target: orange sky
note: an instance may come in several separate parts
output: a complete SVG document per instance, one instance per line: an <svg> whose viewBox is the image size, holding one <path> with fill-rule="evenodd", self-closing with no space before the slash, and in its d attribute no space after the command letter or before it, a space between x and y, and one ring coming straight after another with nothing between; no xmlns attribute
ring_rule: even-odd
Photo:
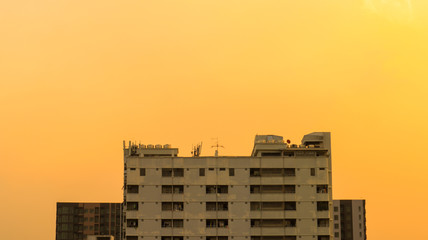
<svg viewBox="0 0 428 240"><path fill-rule="evenodd" d="M203 155L211 155L215 137L219 137L223 155L250 155L255 134L278 134L298 143L304 134L314 131L332 131L334 198L367 198L368 235L369 239L428 239L425 223L428 212L428 163L426 155L428 128L428 0L357 0L353 1L231 0L129 0L125 1L93 0L54 1L50 0L2 0L0 4L0 189L0 231L3 239L53 240L55 235L55 202L60 201L121 201L122 175L122 140L135 140L144 143L168 143L180 148L181 155L190 155L192 144L204 141Z"/></svg>

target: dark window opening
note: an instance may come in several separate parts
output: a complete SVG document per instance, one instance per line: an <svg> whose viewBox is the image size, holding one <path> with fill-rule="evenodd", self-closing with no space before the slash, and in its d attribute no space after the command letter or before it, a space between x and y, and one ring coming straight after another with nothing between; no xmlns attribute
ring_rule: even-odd
<svg viewBox="0 0 428 240"><path fill-rule="evenodd" d="M320 201L322 202L317 202L317 211L328 211L329 209L329 202L327 201Z"/></svg>
<svg viewBox="0 0 428 240"><path fill-rule="evenodd" d="M318 219L317 222L317 226L320 227L329 227L329 219Z"/></svg>
<svg viewBox="0 0 428 240"><path fill-rule="evenodd" d="M138 227L138 219L127 219L127 227L134 227L134 228Z"/></svg>
<svg viewBox="0 0 428 240"><path fill-rule="evenodd" d="M184 191L184 186L182 185L163 185L162 188L162 193L166 194L167 193L182 194Z"/></svg>
<svg viewBox="0 0 428 240"><path fill-rule="evenodd" d="M139 209L139 205L138 202L127 202L126 204L127 210L135 211Z"/></svg>
<svg viewBox="0 0 428 240"><path fill-rule="evenodd" d="M137 185L127 185L127 193L139 193L139 186Z"/></svg>
<svg viewBox="0 0 428 240"><path fill-rule="evenodd" d="M207 185L206 188L206 192L207 194L220 193L228 193L228 186L226 185Z"/></svg>
<svg viewBox="0 0 428 240"><path fill-rule="evenodd" d="M296 202L285 202L284 210L287 211L295 211L296 209Z"/></svg>
<svg viewBox="0 0 428 240"><path fill-rule="evenodd" d="M263 152L262 151L261 156L268 156L281 157L282 155L282 153L280 152Z"/></svg>
<svg viewBox="0 0 428 240"><path fill-rule="evenodd" d="M317 193L328 193L328 185L317 185Z"/></svg>

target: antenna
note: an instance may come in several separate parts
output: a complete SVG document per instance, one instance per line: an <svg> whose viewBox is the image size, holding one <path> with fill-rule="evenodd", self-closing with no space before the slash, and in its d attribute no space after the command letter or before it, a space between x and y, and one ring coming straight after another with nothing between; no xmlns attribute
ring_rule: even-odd
<svg viewBox="0 0 428 240"><path fill-rule="evenodd" d="M199 157L201 153L202 147L202 141L201 143L196 145L197 146L192 146L193 150L192 152L191 150L191 152L194 158L195 157Z"/></svg>
<svg viewBox="0 0 428 240"><path fill-rule="evenodd" d="M215 148L216 148L215 153L215 157L218 157L219 150L218 152L219 148L220 147L224 148L224 146L220 145L219 146L219 142L218 137L217 138L213 138L211 139L216 139L216 144L210 147Z"/></svg>

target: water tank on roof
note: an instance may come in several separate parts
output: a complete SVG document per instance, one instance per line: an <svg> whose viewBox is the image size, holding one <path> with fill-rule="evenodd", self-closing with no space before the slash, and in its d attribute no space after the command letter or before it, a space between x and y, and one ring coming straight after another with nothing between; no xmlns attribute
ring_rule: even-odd
<svg viewBox="0 0 428 240"><path fill-rule="evenodd" d="M162 148L162 145L161 144L157 144L156 143L155 148Z"/></svg>
<svg viewBox="0 0 428 240"><path fill-rule="evenodd" d="M170 144L166 144L162 147L166 148L170 148L172 146Z"/></svg>
<svg viewBox="0 0 428 240"><path fill-rule="evenodd" d="M146 146L148 147L146 148L154 148L154 145L150 144Z"/></svg>

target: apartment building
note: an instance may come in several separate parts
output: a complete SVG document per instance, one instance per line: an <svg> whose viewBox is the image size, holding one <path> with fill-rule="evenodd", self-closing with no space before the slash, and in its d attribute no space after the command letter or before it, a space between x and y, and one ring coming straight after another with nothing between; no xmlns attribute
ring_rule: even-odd
<svg viewBox="0 0 428 240"><path fill-rule="evenodd" d="M333 200L334 215L333 219L334 227L334 240L367 240L366 229L366 215L365 200Z"/></svg>
<svg viewBox="0 0 428 240"><path fill-rule="evenodd" d="M124 147L124 206L123 210L124 222L124 239L131 240L213 240L320 240L333 239L333 228L332 219L333 211L330 132L316 132L304 136L300 144L292 144L279 136L271 135L256 135L253 150L250 156L208 156L178 157L178 148L173 148L169 145L146 145L130 143Z"/></svg>
<svg viewBox="0 0 428 240"><path fill-rule="evenodd" d="M81 203L59 202L57 204L56 229L56 240L86 240L91 235L108 235L100 238L103 239L107 239L107 236L114 236L114 239L120 239L121 235L121 220L122 210L121 203Z"/></svg>

